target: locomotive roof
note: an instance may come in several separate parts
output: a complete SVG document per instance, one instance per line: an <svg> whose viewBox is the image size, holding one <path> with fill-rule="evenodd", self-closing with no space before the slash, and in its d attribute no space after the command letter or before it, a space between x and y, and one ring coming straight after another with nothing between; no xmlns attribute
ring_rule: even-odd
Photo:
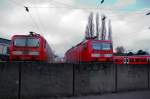
<svg viewBox="0 0 150 99"><path fill-rule="evenodd" d="M12 37L43 37L39 34L35 34L33 35L15 35Z"/></svg>

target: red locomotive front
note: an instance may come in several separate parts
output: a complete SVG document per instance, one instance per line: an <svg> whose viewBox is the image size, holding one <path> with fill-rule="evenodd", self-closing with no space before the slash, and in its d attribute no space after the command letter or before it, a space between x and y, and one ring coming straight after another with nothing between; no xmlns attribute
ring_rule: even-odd
<svg viewBox="0 0 150 99"><path fill-rule="evenodd" d="M46 41L41 35L37 34L32 34L28 35L14 35L11 40L10 49L10 61L53 61L53 54L51 49L48 45Z"/></svg>
<svg viewBox="0 0 150 99"><path fill-rule="evenodd" d="M113 54L112 41L108 40L92 40L88 39L90 40L86 40L80 43L74 47L67 51L65 55L67 63L68 62L113 62Z"/></svg>

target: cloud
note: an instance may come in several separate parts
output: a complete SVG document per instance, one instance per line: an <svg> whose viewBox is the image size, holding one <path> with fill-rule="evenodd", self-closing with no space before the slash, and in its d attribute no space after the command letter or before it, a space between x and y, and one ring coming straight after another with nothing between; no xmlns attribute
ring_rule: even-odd
<svg viewBox="0 0 150 99"><path fill-rule="evenodd" d="M19 34L28 34L29 31L34 31L43 35L52 47L55 53L59 55L59 56L63 56L66 51L70 48L78 43L83 40L84 36L85 28L90 10L80 9L56 8L29 8L30 12L30 14L25 11L24 7L19 6L14 4L8 3L3 10L0 10L1 19L0 20L0 37L9 38L9 40L12 35ZM148 28L150 25L150 19L149 21L150 16L145 16L145 9L139 11L127 13L117 11L112 9L107 10L103 9L99 10L102 11L100 12L106 14L107 18L111 19L112 21L113 36L114 48L121 45L125 47L127 50L134 49L145 49L149 48L150 49L147 42L149 42L150 37L149 32L150 34L150 30ZM57 7L61 5L63 7L67 5L57 3L53 1L47 0L33 0L29 2L25 1L21 3L30 6L34 6L47 7L52 6ZM125 4L118 3L118 5L125 5L134 3L134 0L119 0L119 2L124 2ZM74 0L61 0L61 2L71 5L74 5ZM37 28L36 24L38 25L39 29ZM150 10L148 7L146 10Z"/></svg>
<svg viewBox="0 0 150 99"><path fill-rule="evenodd" d="M116 4L114 6L118 8L122 8L123 7L136 3L136 0L118 0Z"/></svg>

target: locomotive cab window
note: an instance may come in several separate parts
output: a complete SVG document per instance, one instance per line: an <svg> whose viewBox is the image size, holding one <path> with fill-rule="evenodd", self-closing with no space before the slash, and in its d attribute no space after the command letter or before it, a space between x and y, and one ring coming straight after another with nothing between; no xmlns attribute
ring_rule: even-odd
<svg viewBox="0 0 150 99"><path fill-rule="evenodd" d="M15 38L14 43L13 41L14 45L15 46L21 47L26 46L26 39L24 38Z"/></svg>
<svg viewBox="0 0 150 99"><path fill-rule="evenodd" d="M35 38L15 38L13 44L15 45L13 46L20 47L39 47L39 39Z"/></svg>
<svg viewBox="0 0 150 99"><path fill-rule="evenodd" d="M92 42L92 46L91 44L92 48L92 49L97 50L111 50L111 43L98 42Z"/></svg>
<svg viewBox="0 0 150 99"><path fill-rule="evenodd" d="M109 43L102 43L102 49L105 50L110 50L111 48L111 44Z"/></svg>
<svg viewBox="0 0 150 99"><path fill-rule="evenodd" d="M27 41L27 46L30 47L39 47L39 39L35 38L28 38Z"/></svg>

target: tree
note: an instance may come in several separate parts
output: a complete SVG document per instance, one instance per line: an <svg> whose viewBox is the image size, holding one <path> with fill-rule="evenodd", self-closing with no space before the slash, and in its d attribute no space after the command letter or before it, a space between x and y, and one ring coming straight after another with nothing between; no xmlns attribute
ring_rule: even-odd
<svg viewBox="0 0 150 99"><path fill-rule="evenodd" d="M149 53L145 51L141 50L138 50L136 54L137 55L148 55Z"/></svg>
<svg viewBox="0 0 150 99"><path fill-rule="evenodd" d="M131 56L135 54L132 52L127 53L128 56Z"/></svg>
<svg viewBox="0 0 150 99"><path fill-rule="evenodd" d="M116 53L114 54L119 55L124 55L125 53L125 48L122 46L118 46L116 49Z"/></svg>

